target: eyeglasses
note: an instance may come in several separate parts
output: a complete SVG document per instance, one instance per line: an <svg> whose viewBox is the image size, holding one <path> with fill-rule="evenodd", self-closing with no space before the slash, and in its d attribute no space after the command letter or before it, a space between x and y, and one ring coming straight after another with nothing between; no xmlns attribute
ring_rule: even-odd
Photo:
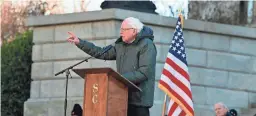
<svg viewBox="0 0 256 116"><path fill-rule="evenodd" d="M120 30L121 32L126 31L131 29L135 29L133 28L121 28Z"/></svg>

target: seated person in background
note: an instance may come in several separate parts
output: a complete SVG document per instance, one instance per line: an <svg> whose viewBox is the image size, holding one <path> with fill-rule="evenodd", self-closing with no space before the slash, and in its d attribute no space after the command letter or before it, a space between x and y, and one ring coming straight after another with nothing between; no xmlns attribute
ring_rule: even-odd
<svg viewBox="0 0 256 116"><path fill-rule="evenodd" d="M232 116L229 112L229 111L226 105L225 105L221 102L217 103L214 105L214 108L216 116Z"/></svg>
<svg viewBox="0 0 256 116"><path fill-rule="evenodd" d="M79 104L75 104L71 113L71 116L82 116L83 111L81 106Z"/></svg>
<svg viewBox="0 0 256 116"><path fill-rule="evenodd" d="M234 109L232 109L228 112L230 112L231 116L237 116L237 111Z"/></svg>

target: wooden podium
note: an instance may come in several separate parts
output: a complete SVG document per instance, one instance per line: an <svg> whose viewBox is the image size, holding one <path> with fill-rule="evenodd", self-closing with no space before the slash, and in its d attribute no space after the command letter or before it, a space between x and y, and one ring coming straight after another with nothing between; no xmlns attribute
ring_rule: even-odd
<svg viewBox="0 0 256 116"><path fill-rule="evenodd" d="M83 78L84 78L84 90L83 111L83 116L126 116L127 114L128 98L128 88L133 90L136 91L140 91L142 90L135 85L110 68L91 68L89 69L73 69L73 71Z"/></svg>

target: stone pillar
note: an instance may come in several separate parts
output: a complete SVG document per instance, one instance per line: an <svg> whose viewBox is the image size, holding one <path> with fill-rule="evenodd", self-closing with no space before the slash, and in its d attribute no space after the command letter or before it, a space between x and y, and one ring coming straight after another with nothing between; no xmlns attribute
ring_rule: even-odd
<svg viewBox="0 0 256 116"><path fill-rule="evenodd" d="M256 29L256 2L254 1L253 16L253 23L252 27L255 27Z"/></svg>
<svg viewBox="0 0 256 116"><path fill-rule="evenodd" d="M75 46L66 42L67 32L72 31L82 39L92 42L96 45L102 47L113 43L119 36L119 31L122 20L130 16L139 18L145 24L153 29L154 33L154 40L157 51L157 58L155 84L154 99L154 105L150 110L151 116L161 116L163 100L165 94L159 89L157 85L159 81L173 35L176 25L177 18L163 17L158 15L119 9L104 9L100 11L78 13L46 16L30 17L27 22L27 26L33 27L33 47L32 58L33 62L32 66L31 75L32 79L30 97L24 104L24 116L64 116L65 74L54 76L55 73L88 57L90 57ZM183 29L186 47L188 66L192 87L193 102L196 116L213 116L214 112L212 108L214 103L222 101L230 108L238 108L248 109L251 104L256 102L256 51L255 53L256 45L256 28L250 28L192 20L186 20ZM83 104L84 80L79 77L71 71L73 78L69 79L68 92L68 106L67 115L70 115L72 108L75 103ZM115 61L108 61L92 59L75 67L76 68L85 68L108 67L115 69L116 66Z"/></svg>

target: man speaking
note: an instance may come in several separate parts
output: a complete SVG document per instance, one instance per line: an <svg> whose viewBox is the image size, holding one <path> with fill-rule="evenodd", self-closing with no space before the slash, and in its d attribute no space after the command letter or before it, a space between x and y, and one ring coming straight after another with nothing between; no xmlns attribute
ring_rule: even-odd
<svg viewBox="0 0 256 116"><path fill-rule="evenodd" d="M120 32L120 38L116 39L115 45L110 45L106 47L102 48L94 45L94 44L84 40L79 39L76 35L71 32L68 32L69 36L67 40L68 42L73 43L79 48L88 54L98 59L109 60L116 60L117 71L124 77L142 89L142 92L135 92L129 90L128 95L128 116L149 116L149 110L153 105L154 97L155 75L156 57L157 53L156 48L153 42L153 32L150 28L143 25L137 18L129 17L124 20L121 25ZM106 50L104 54L100 55L96 55L105 50Z"/></svg>

